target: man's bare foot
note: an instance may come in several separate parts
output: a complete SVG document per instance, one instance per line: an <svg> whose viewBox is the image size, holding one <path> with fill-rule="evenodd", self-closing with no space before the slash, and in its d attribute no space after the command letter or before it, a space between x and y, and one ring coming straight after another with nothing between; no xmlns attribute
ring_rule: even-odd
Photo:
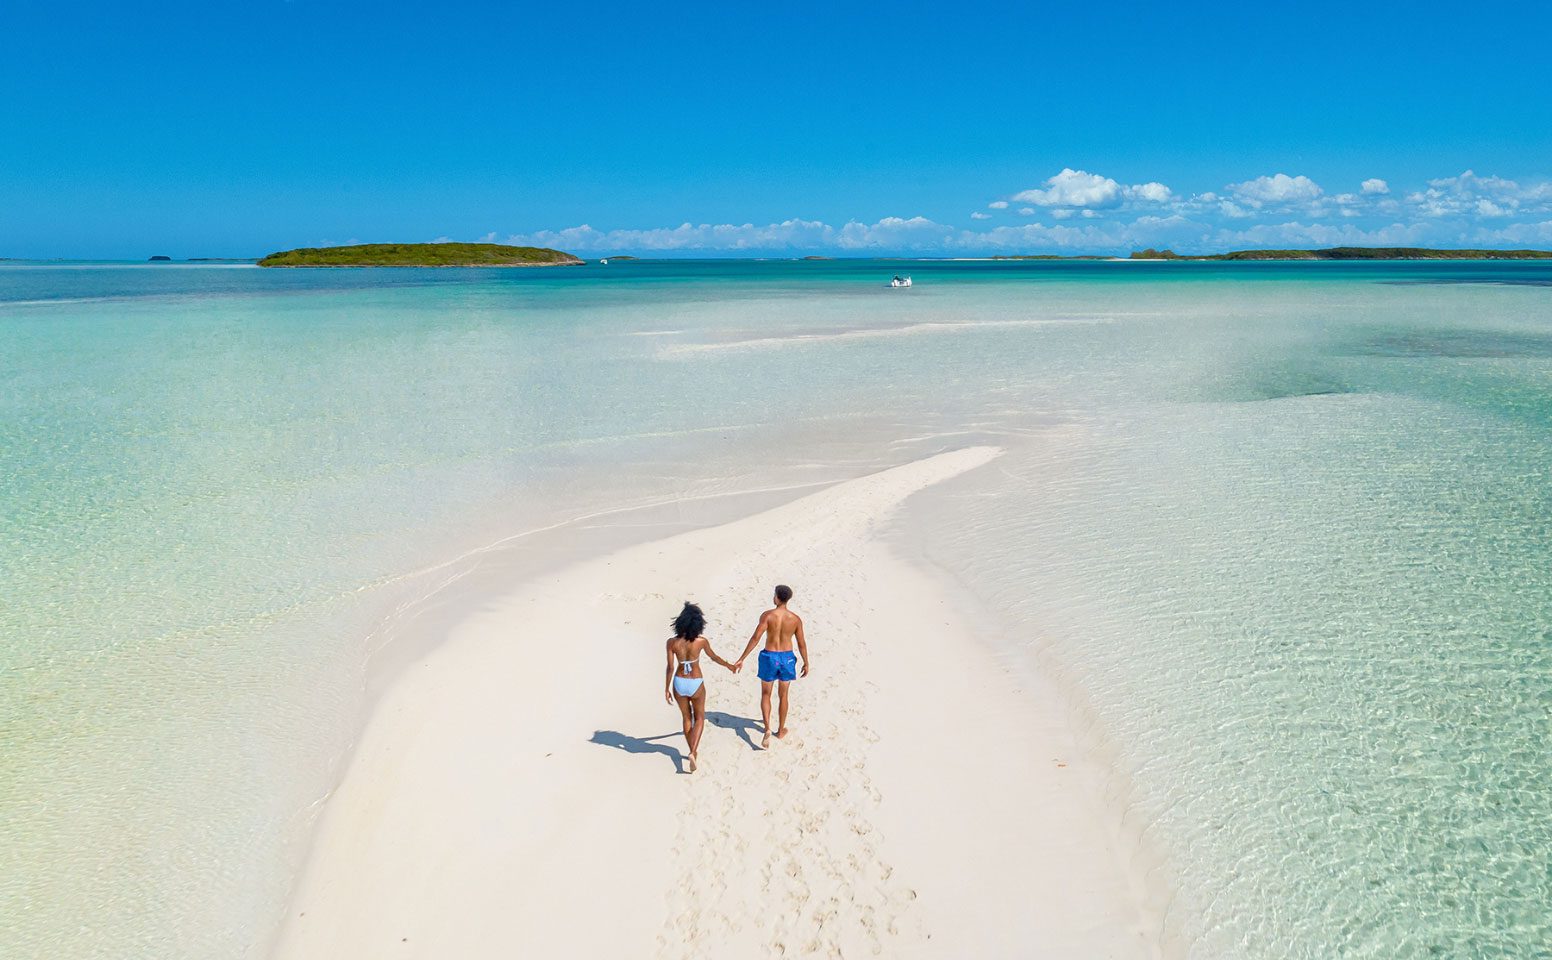
<svg viewBox="0 0 1552 960"><path fill-rule="evenodd" d="M764 733L761 744L761 749L769 749L771 738L771 732L767 729Z"/></svg>
<svg viewBox="0 0 1552 960"><path fill-rule="evenodd" d="M788 736L790 729L785 727L777 731L775 735L777 739L784 739Z"/></svg>

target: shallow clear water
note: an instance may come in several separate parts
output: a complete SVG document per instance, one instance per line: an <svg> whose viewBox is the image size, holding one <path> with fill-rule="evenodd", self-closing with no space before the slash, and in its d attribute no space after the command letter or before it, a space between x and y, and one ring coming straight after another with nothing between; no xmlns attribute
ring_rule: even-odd
<svg viewBox="0 0 1552 960"><path fill-rule="evenodd" d="M1164 937L1192 957L1533 956L1552 950L1552 563L1552 268L1532 264L638 263L547 271L266 271L244 267L0 266L0 636L0 956L238 956L263 950L304 825L362 706L363 667L391 610L457 576L436 563L503 536L623 504L684 501L738 490L822 481L988 437L1010 449L997 465L932 493L952 506L912 544L978 594L1007 640L1061 679L1088 740L1113 760L1112 814L1166 859ZM908 269L918 286L892 292L881 281Z"/></svg>

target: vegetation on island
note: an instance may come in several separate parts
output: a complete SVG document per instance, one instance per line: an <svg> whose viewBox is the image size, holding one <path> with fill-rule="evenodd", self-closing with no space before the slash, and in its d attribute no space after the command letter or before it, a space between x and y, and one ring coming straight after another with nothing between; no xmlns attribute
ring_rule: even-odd
<svg viewBox="0 0 1552 960"><path fill-rule="evenodd" d="M260 267L533 267L583 264L582 260L569 253L547 248L481 243L442 242L405 244L371 244L297 249L270 254L257 262Z"/></svg>
<svg viewBox="0 0 1552 960"><path fill-rule="evenodd" d="M619 260L624 261L630 261L638 259L637 257L630 255L612 255L601 259L612 261Z"/></svg>
<svg viewBox="0 0 1552 960"><path fill-rule="evenodd" d="M1130 260L1256 261L1261 260L1511 260L1552 259L1552 251L1537 250L1441 249L1410 247L1335 247L1320 249L1247 250L1208 255L1179 255L1170 250L1147 249L1131 252Z"/></svg>

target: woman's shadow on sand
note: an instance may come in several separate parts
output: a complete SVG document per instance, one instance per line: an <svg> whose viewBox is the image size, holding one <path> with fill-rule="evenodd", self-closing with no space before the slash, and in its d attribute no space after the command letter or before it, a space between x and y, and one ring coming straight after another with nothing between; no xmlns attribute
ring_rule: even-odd
<svg viewBox="0 0 1552 960"><path fill-rule="evenodd" d="M596 730L588 742L621 750L633 754L658 754L668 757L673 763L677 773L684 773L684 753L659 741L681 738L683 733L676 731L647 738L635 737L616 731ZM752 750L759 750L751 732L761 729L761 725L754 720L716 711L708 711L706 717L709 724L722 729L730 729Z"/></svg>

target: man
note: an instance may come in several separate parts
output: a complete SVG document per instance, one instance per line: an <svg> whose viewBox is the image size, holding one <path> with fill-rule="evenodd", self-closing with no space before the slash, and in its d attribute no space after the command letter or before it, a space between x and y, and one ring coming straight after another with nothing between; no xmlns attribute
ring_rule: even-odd
<svg viewBox="0 0 1552 960"><path fill-rule="evenodd" d="M762 683L761 704L764 732L761 748L768 748L771 740L771 705L773 684L778 685L779 703L777 738L784 739L788 733L788 689L791 681L808 675L809 665L802 620L786 606L793 595L791 587L779 584L774 591L774 608L763 613L743 653L734 664L734 672L738 672L763 635L765 645L758 658L758 676ZM803 664L799 673L793 650L794 641Z"/></svg>

